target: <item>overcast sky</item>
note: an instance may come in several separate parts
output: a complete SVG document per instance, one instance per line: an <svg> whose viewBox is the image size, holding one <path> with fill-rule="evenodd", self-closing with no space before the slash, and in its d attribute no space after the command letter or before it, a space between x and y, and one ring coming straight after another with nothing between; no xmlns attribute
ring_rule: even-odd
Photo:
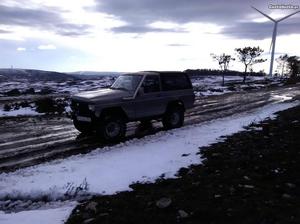
<svg viewBox="0 0 300 224"><path fill-rule="evenodd" d="M81 70L98 71L125 71L152 70L184 70L190 68L217 68L217 63L212 60L210 54L214 53L219 54L224 53L233 54L236 47L259 46L265 50L265 58L269 58L270 39L273 27L273 23L251 8L251 4L276 19L300 10L300 0L263 1L259 0L222 0L78 0L0 0L0 67L5 68L9 67L38 69L62 71L77 71ZM277 56L284 53L300 55L300 13L280 23L278 30L278 35L276 48ZM288 4L299 9L269 9L270 4ZM267 69L269 61L261 65L257 65L254 70ZM233 62L231 69L241 69L237 62Z"/></svg>

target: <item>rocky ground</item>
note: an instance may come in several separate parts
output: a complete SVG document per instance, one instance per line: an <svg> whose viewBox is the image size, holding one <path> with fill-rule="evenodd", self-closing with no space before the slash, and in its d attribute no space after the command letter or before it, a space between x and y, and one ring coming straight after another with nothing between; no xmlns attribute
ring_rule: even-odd
<svg viewBox="0 0 300 224"><path fill-rule="evenodd" d="M99 196L83 202L74 209L67 223L69 224L86 223L197 223L216 223L273 224L300 223L300 179L299 175L300 165L300 106L279 113L278 118L271 120L266 120L258 124L253 124L244 131L225 138L223 141L199 150L199 156L203 158L203 163L179 170L177 179L164 179L163 175L156 183L132 184L132 192L123 192L110 196Z"/></svg>

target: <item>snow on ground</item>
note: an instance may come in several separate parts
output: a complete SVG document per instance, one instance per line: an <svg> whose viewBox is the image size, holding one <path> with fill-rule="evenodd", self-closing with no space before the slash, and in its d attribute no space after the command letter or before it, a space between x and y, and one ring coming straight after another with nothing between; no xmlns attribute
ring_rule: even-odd
<svg viewBox="0 0 300 224"><path fill-rule="evenodd" d="M162 132L139 139L134 139L118 145L95 150L89 154L73 156L66 159L58 160L28 168L21 169L11 173L4 173L0 174L0 201L8 198L15 199L33 199L46 195L54 200L61 199L65 193L87 182L87 191L90 193L103 194L113 194L119 191L130 190L129 185L134 182L154 181L163 174L168 178L172 178L181 167L186 167L192 164L197 164L201 163L201 159L197 153L200 147L208 145L221 140L221 136L232 134L242 130L246 126L253 122L257 122L268 117L273 117L275 112L299 105L299 102L291 103L279 103L266 106L255 110L240 114L195 125L186 126L180 129ZM35 224L54 224L63 223L75 206L76 205L71 202L59 208L39 210L23 211L23 212L7 214L0 212L0 224L28 223ZM184 154L189 156L182 156Z"/></svg>
<svg viewBox="0 0 300 224"><path fill-rule="evenodd" d="M5 111L4 111L0 109L0 117L11 116L22 116L20 115L24 116L28 115L33 116L38 115L42 115L42 114L35 111L34 108L27 107L25 108L21 108L17 110Z"/></svg>
<svg viewBox="0 0 300 224"><path fill-rule="evenodd" d="M0 223L3 224L53 224L57 224L64 223L67 219L71 212L74 207L73 203L72 205L67 206L59 208L51 209L36 210L19 212L19 213L4 214L4 213L0 211Z"/></svg>
<svg viewBox="0 0 300 224"><path fill-rule="evenodd" d="M81 91L93 90L99 88L109 86L111 85L114 79L112 77L106 76L101 78L88 80L66 81L67 82L49 81L35 81L23 80L3 82L0 82L0 92L6 92L14 89L18 89L19 91L23 92L29 89L29 88L33 88L37 93L46 88L47 89L51 89L59 93L69 93L73 94L77 93Z"/></svg>
<svg viewBox="0 0 300 224"><path fill-rule="evenodd" d="M33 88L37 94L44 89L50 89L57 93L66 93L75 94L79 92L98 89L110 86L115 79L110 76L103 76L103 77L96 79L82 80L61 82L53 81L36 81L20 80L16 81L0 82L0 92L4 93L17 88L21 92L26 92L27 89ZM222 76L216 76L200 76L196 78L195 77L191 78L194 87L200 88L200 92L204 92L204 94L208 95L206 92L207 89L218 89L222 90L223 87L221 86L222 80ZM225 83L231 83L240 82L244 79L240 76L225 76ZM262 81L266 78L262 76L247 76L247 82ZM277 78L273 77L271 81L281 81ZM213 94L212 91L209 95Z"/></svg>
<svg viewBox="0 0 300 224"><path fill-rule="evenodd" d="M217 75L219 76L201 76L194 78L192 78L193 83L198 84L204 84L208 85L213 84L219 84L219 86L222 82L222 78L223 79L221 75ZM225 76L225 83L237 82L241 82L243 81L243 77L239 76ZM266 80L264 79L267 77L261 76L248 76L247 78L247 82L260 81ZM275 77L274 78L275 80Z"/></svg>
<svg viewBox="0 0 300 224"><path fill-rule="evenodd" d="M75 187L79 186L86 180L88 187L87 191L90 193L112 194L118 191L130 190L129 185L134 182L141 181L153 181L163 174L172 178L181 167L186 167L195 163L201 163L200 156L196 154L201 146L205 146L217 141L220 136L227 135L240 131L245 126L255 121L262 120L276 112L294 106L299 103L293 103L286 103L274 104L249 112L195 125L186 126L180 129L168 131L163 131L154 135L145 137L141 139L134 139L114 146L98 149L88 154L82 155L78 155L23 169L10 173L4 173L0 174L0 200L7 196L9 198L34 198L46 195L52 198L53 200L62 198L64 194L69 190L70 186ZM184 158L182 154L190 154Z"/></svg>
<svg viewBox="0 0 300 224"><path fill-rule="evenodd" d="M194 77L191 79L194 90L196 96L201 96L220 95L231 92L237 92L252 89L258 89L263 88L269 85L281 85L285 79L276 77L268 78L261 76L248 76L247 79L246 84L242 84L243 77L239 76L225 76L225 86L222 86L222 76L200 76L198 77ZM263 84L259 84L256 82L261 82L263 81L267 82Z"/></svg>

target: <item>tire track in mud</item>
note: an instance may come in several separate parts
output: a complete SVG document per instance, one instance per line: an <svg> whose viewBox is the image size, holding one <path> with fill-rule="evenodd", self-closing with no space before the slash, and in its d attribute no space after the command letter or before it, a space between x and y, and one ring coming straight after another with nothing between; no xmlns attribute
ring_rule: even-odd
<svg viewBox="0 0 300 224"><path fill-rule="evenodd" d="M99 140L97 136L85 136L76 131L70 119L58 117L49 117L45 116L36 118L32 117L28 118L12 119L5 121L1 120L0 135L0 171L12 171L24 167L34 165L55 159L77 154L90 152L96 148L114 145L112 144L105 144ZM274 102L278 102L288 100L293 97L296 98L300 96L300 84L292 87L285 87L246 92L232 93L216 96L202 97L204 98L197 97L194 108L190 110L186 111L185 124L187 125L199 123L227 116L257 108ZM154 121L151 129L143 130L139 130L139 122L132 122L127 125L127 139L137 138L156 133L163 130L159 121Z"/></svg>

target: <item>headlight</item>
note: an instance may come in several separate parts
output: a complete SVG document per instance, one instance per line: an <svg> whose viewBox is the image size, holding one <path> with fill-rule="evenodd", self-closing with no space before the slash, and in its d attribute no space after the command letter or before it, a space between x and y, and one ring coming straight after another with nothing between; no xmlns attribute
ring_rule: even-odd
<svg viewBox="0 0 300 224"><path fill-rule="evenodd" d="M95 111L95 105L88 105L89 110L91 111Z"/></svg>

